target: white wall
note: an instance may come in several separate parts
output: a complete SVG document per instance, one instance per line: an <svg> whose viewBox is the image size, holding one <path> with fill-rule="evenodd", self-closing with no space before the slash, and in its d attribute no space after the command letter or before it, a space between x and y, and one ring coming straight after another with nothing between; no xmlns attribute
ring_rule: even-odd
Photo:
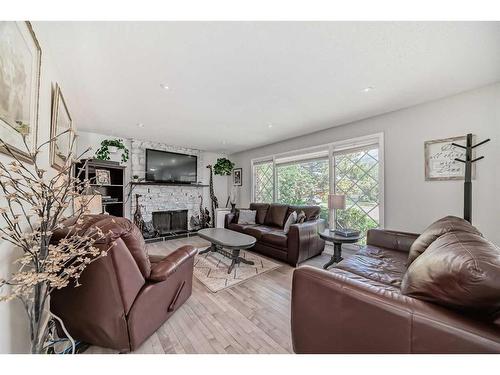
<svg viewBox="0 0 500 375"><path fill-rule="evenodd" d="M473 182L473 223L493 242L500 245L500 200L498 196L500 190L500 83L431 102L303 136L255 149L231 155L230 159L243 169L243 184L241 191L239 204L243 207L247 206L251 200L251 159L264 156L380 132L384 132L385 144L385 227L404 231L420 232L433 221L443 216L451 214L459 216L463 216L463 181L424 181L424 141L473 133L478 141L491 137L491 142L477 149L477 154L486 157L477 163L476 178Z"/></svg>
<svg viewBox="0 0 500 375"><path fill-rule="evenodd" d="M20 302L16 300L6 303L0 301L0 353L18 353L29 352L29 342L28 319ZM59 80L57 72L49 52L44 48L46 37L38 27L36 21L33 25L34 30L42 50L41 75L39 99L38 128L38 144L42 143L50 138L51 109L52 93L56 82L60 85L64 96L64 83ZM0 277L7 278L14 270L12 263L20 254L20 252L4 241L0 241ZM47 146L40 156L40 163L50 171L49 154L49 150ZM11 159L0 153L0 161L10 163ZM68 107L71 113L72 104L70 100L65 96ZM0 197L0 206L4 206L3 197Z"/></svg>

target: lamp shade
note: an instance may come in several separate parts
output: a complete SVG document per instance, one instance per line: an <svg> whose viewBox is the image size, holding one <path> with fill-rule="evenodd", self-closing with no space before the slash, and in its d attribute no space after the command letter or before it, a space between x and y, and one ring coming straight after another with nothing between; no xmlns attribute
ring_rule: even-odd
<svg viewBox="0 0 500 375"><path fill-rule="evenodd" d="M75 212L79 212L83 208L84 209L83 214L100 214L103 212L102 201L102 197L99 193L94 195L82 195L74 198L74 208Z"/></svg>
<svg viewBox="0 0 500 375"><path fill-rule="evenodd" d="M337 194L329 194L328 204L328 208L331 209L345 209L346 205L346 197L345 195Z"/></svg>

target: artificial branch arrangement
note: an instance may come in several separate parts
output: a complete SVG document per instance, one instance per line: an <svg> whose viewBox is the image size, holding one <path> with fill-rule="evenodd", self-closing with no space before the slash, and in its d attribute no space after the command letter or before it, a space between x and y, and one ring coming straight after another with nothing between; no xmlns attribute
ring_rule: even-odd
<svg viewBox="0 0 500 375"><path fill-rule="evenodd" d="M231 175L233 169L235 164L228 159L226 158L218 158L216 163L213 167L214 173L217 175L222 175L220 176L228 175L226 176Z"/></svg>
<svg viewBox="0 0 500 375"><path fill-rule="evenodd" d="M121 161L124 163L128 161L129 157L129 151L127 147L123 143L122 139L106 139L101 142L101 147L97 151L95 155L97 159L102 160L110 160L110 154L118 151L119 150L123 150L121 157Z"/></svg>
<svg viewBox="0 0 500 375"><path fill-rule="evenodd" d="M72 153L75 143L74 136L63 168L53 175L40 167L38 156L42 149L59 137L70 130L58 134L32 151L24 140L28 156L26 161L19 159L10 147L0 138L0 144L14 160L8 163L0 162L0 190L5 198L5 203L0 203L0 238L22 251L21 256L17 259L18 269L7 279L0 279L0 301L20 300L26 310L30 325L31 353L46 353L51 351L54 317L65 328L59 318L54 316L48 309L48 298L53 290L63 288L73 283L77 286L81 274L90 263L105 255L108 249L102 250L95 246L95 242L107 235L98 228L92 228L86 231L79 230L88 204L93 196L84 194L89 190L90 181L80 179L80 173L75 177L71 176L72 164L78 161ZM68 214L73 218L71 226L64 226L66 235L57 242L51 241L54 232L63 230L63 222ZM83 198L78 211L73 213L70 206L74 198Z"/></svg>

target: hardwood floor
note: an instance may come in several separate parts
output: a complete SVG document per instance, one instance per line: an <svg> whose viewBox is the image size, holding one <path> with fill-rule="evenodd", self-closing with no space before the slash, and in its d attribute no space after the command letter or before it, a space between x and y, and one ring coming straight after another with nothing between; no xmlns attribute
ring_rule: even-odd
<svg viewBox="0 0 500 375"><path fill-rule="evenodd" d="M135 353L282 353L292 353L290 326L290 302L293 267L283 264L281 267L250 279L242 283L216 293L211 292L194 277L193 284L193 292L188 301L143 344ZM196 236L192 237L149 244L148 249L149 254L166 255L183 245L190 244L199 248L210 246L208 242ZM320 267L330 259L330 255L325 253L304 263ZM92 346L85 353L116 353L108 349ZM327 246L326 251L333 250ZM350 253L346 248L345 254Z"/></svg>

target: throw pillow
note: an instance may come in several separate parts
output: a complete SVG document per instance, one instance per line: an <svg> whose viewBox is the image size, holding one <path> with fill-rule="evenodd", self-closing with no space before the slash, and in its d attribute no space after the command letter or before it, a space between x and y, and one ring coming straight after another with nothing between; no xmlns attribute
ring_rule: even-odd
<svg viewBox="0 0 500 375"><path fill-rule="evenodd" d="M296 223L304 223L306 219L306 215L304 211L300 211L300 212L297 216Z"/></svg>
<svg viewBox="0 0 500 375"><path fill-rule="evenodd" d="M254 210L242 210L240 209L239 211L238 224L255 224L256 215L256 211Z"/></svg>
<svg viewBox="0 0 500 375"><path fill-rule="evenodd" d="M473 233L453 231L445 234L436 239L409 267L403 278L400 291L405 295L432 302L453 308L470 310L472 312L487 314L491 317L500 310L500 249L492 243L481 236Z"/></svg>
<svg viewBox="0 0 500 375"><path fill-rule="evenodd" d="M407 267L428 248L430 244L434 242L437 238L446 233L454 231L459 231L473 233L478 235L482 235L478 230L467 221L461 218L453 216L447 216L433 223L423 231L421 235L414 241L410 248L407 264Z"/></svg>
<svg viewBox="0 0 500 375"><path fill-rule="evenodd" d="M284 233L286 234L289 232L290 228L291 225L296 223L297 219L297 212L295 211L288 216L288 218L285 223L284 228Z"/></svg>

